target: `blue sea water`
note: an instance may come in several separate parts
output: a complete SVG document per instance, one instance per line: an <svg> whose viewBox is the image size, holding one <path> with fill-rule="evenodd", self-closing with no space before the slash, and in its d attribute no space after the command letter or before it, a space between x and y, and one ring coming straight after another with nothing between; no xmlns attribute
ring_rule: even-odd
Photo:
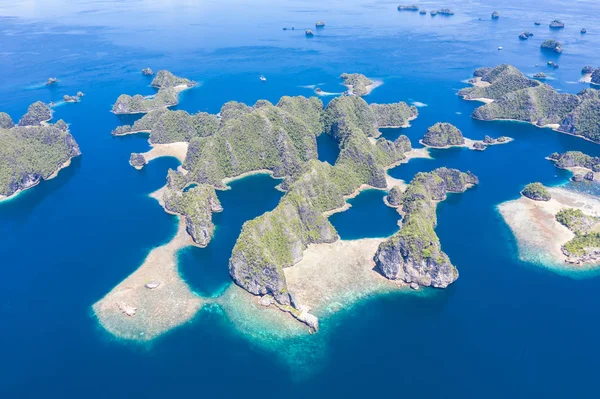
<svg viewBox="0 0 600 399"><path fill-rule="evenodd" d="M529 75L542 70L553 78L547 83L567 93L590 87L578 82L582 65L600 66L600 5L595 1L545 2L451 0L443 4L423 3L424 8L452 7L454 17L434 17L396 11L397 4L389 1L206 1L30 1L0 1L0 109L18 119L33 101L59 101L64 94L87 93L80 103L57 106L54 118L67 120L83 154L56 177L0 205L2 288L0 292L0 398L107 398L198 396L225 397L244 395L307 397L418 396L428 398L531 398L596 397L600 349L597 341L599 277L573 279L518 260L515 239L496 211L497 204L515 198L525 183L562 184L570 177L543 158L554 151L579 150L600 157L600 145L522 123L473 121L469 116L478 105L455 96L475 67L511 63ZM477 173L481 185L462 194L452 195L439 205L437 231L443 247L461 274L456 283L430 296L389 295L362 302L323 324L322 332L289 346L325 343L326 355L313 358L312 373L303 374L280 359L281 354L243 338L219 312L200 312L193 321L144 346L115 340L98 325L90 307L141 264L149 250L172 239L177 221L147 195L164 185L167 169L178 166L173 158L156 159L140 172L128 166L129 153L148 150L146 136L111 137L111 129L136 118L115 116L108 111L119 94L153 94L141 67L165 68L203 84L182 94L179 110L217 112L225 101L236 100L252 104L260 98L276 102L283 95L312 95L314 84L331 93L344 91L337 77L343 72L360 72L384 82L365 99L370 102L415 101L427 104L409 129L385 129L389 139L405 133L416 147L427 127L440 120L456 124L468 138L508 135L516 141L479 152L460 149L432 151L433 159L415 159L390 171L391 176L409 181L415 173L446 165ZM216 238L206 249L188 248L179 253L181 274L196 292L214 296L226 285L228 253L241 223L275 206L280 194L267 176L256 176L232 184L233 190L219 193L225 212L215 216ZM382 207L381 196L367 192L352 200L353 208L333 220L343 238L391 233L399 215ZM539 44L547 37L563 41L565 52L559 56L539 52ZM328 23L309 40L303 33L319 18ZM332 162L334 149L325 149L320 138L319 158ZM553 18L565 21L566 29L551 32L547 25ZM47 89L43 84L49 76L59 77L60 84ZM528 42L516 39L524 29L535 33ZM548 59L561 64L557 70L546 68ZM489 20L495 8L502 14L498 21Z"/></svg>

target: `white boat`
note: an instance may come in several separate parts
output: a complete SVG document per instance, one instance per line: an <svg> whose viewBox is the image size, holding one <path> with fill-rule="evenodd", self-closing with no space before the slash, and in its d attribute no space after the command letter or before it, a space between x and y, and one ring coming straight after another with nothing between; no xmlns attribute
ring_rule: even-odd
<svg viewBox="0 0 600 399"><path fill-rule="evenodd" d="M260 80L264 82L265 81L267 80L265 76L263 75L261 75L260 78Z"/></svg>
<svg viewBox="0 0 600 399"><path fill-rule="evenodd" d="M499 45L498 50L502 50L503 48L504 47L500 46Z"/></svg>

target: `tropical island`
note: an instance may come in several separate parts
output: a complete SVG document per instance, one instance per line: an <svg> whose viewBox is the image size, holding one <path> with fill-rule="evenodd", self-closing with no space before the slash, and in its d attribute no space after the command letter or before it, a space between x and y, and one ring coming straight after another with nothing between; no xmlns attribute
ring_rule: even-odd
<svg viewBox="0 0 600 399"><path fill-rule="evenodd" d="M499 205L498 209L517 240L521 259L532 262L559 272L581 272L600 266L600 200L596 197L566 188L547 188L538 183L531 183L522 191L523 197Z"/></svg>
<svg viewBox="0 0 600 399"><path fill-rule="evenodd" d="M438 122L434 126L429 127L423 138L419 142L427 147L436 148L466 147L470 149L482 151L486 149L488 145L504 144L514 140L511 138L504 136L495 139L489 136L485 136L484 140L472 140L464 137L461 131L455 126L449 123Z"/></svg>
<svg viewBox="0 0 600 399"><path fill-rule="evenodd" d="M562 154L556 153L551 154L548 159L554 162L556 167L568 170L572 172L574 176L582 176L583 179L591 181L595 180L595 173L600 172L600 157L592 157L579 151L568 151Z"/></svg>
<svg viewBox="0 0 600 399"><path fill-rule="evenodd" d="M159 70L152 81L151 86L159 90L155 95L149 96L136 95L132 96L125 94L120 95L113 106L112 112L116 114L131 114L144 113L177 105L179 101L179 93L195 86L196 82L190 80L185 78L178 77L166 70Z"/></svg>
<svg viewBox="0 0 600 399"><path fill-rule="evenodd" d="M343 80L344 84L348 89L348 94L352 95L363 96L370 94L372 90L381 85L381 82L375 82L371 80L364 75L356 73L351 74L343 73L339 78Z"/></svg>
<svg viewBox="0 0 600 399"><path fill-rule="evenodd" d="M386 170L412 158L427 155L422 149L415 151L406 135L391 142L380 137L379 127L403 126L417 116L417 109L402 102L391 104L368 104L358 96L343 96L332 100L325 108L318 98L284 97L275 105L261 99L253 107L234 102L225 103L218 115L201 114L190 115L182 111L161 110L150 112L132 126L117 128L115 134L150 133L149 142L159 144L187 143L187 150L181 167L168 173L167 185L153 195L167 211L180 216L180 230L171 243L153 250L142 266L95 305L94 309L101 323L111 332L121 337L148 340L191 318L208 299L193 295L182 280L176 278L175 251L185 245L209 246L214 229L210 215L222 210L214 189L227 189L227 181L255 173L267 173L283 179L279 186L285 193L276 208L244 224L231 255L229 269L233 282L254 296L239 296L291 315L315 331L319 328L317 315L325 303L316 293L322 293L323 285L315 283L321 276L315 262L314 252L325 251L336 256L335 278L339 281L334 290L353 290L352 284L363 284L355 278L357 256L365 261L361 273L373 290L422 286L445 287L457 278L458 273L441 249L435 231L435 202L445 199L445 192L461 192L478 181L473 175L445 168L419 175L407 186L395 186L395 181L387 176ZM400 206L404 217L403 228L389 239L342 242L327 216L347 209L346 200L367 188L392 189L399 197L389 205ZM334 165L317 160L316 136L326 133L339 143L340 153ZM161 258L169 266L158 272L156 264ZM144 284L154 280L158 285L151 290ZM161 301L162 295L169 295L169 302Z"/></svg>
<svg viewBox="0 0 600 399"><path fill-rule="evenodd" d="M69 131L68 126L64 121L60 120L53 124L47 123L52 117L52 112L46 103L39 101L30 105L27 112L16 125L8 114L0 112L0 200L4 200L38 184L43 180L48 180L56 176L61 169L69 165L72 158L80 155L80 148Z"/></svg>
<svg viewBox="0 0 600 399"><path fill-rule="evenodd" d="M542 50L549 50L554 52L560 54L563 52L563 48L561 43L553 39L547 39L542 42L541 47Z"/></svg>
<svg viewBox="0 0 600 399"><path fill-rule="evenodd" d="M475 71L472 81L473 87L463 89L458 92L465 99L486 102L472 113L473 118L483 120L512 120L528 122L540 127L550 127L560 132L582 137L595 142L600 142L600 91L593 89L585 89L576 94L560 93L550 86L538 81L527 77L511 65L504 64L494 68L481 68Z"/></svg>

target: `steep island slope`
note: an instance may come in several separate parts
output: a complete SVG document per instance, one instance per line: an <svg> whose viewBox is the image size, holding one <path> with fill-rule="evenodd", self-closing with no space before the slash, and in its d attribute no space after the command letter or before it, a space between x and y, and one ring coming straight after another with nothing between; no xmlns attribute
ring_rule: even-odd
<svg viewBox="0 0 600 399"><path fill-rule="evenodd" d="M43 180L47 180L56 176L61 169L69 165L72 158L77 156L81 153L78 145L69 131L68 126L64 121L60 120L53 124L46 123L52 118L52 112L46 104L38 101L30 106L27 112L16 126L7 113L0 113L0 200L14 195L23 190L33 187Z"/></svg>
<svg viewBox="0 0 600 399"><path fill-rule="evenodd" d="M528 122L541 127L549 126L558 131L582 137L600 143L600 91L593 89L584 89L576 95L558 92L550 86L535 80L529 79L514 67L504 64L492 69L480 69L475 72L476 80L487 84L463 89L458 93L466 99L482 99L489 103L477 108L471 116L476 119L487 120L514 120Z"/></svg>

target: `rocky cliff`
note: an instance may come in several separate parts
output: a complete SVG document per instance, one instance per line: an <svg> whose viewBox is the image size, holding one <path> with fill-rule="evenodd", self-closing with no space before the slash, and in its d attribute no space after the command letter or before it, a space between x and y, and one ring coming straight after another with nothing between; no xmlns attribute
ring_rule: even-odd
<svg viewBox="0 0 600 399"><path fill-rule="evenodd" d="M443 252L438 238L434 230L437 222L435 201L444 200L448 191L463 192L470 186L478 183L477 177L470 173L463 173L455 169L440 168L429 173L418 173L408 186L400 200L402 209L405 214L400 231L381 243L374 258L377 270L387 278L425 286L444 288L453 282L458 278L458 270L451 264L447 255Z"/></svg>

